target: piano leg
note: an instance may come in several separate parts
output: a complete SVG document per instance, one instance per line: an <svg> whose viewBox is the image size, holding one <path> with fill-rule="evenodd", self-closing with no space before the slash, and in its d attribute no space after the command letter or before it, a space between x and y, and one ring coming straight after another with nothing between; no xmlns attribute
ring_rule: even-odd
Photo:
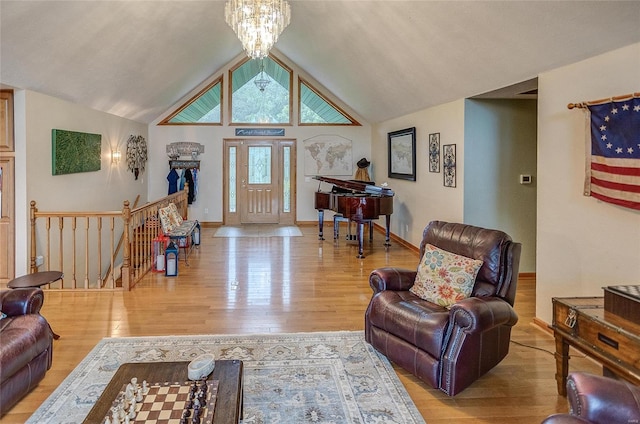
<svg viewBox="0 0 640 424"><path fill-rule="evenodd" d="M390 246L390 215L387 215L385 216L386 220L386 233L385 246Z"/></svg>
<svg viewBox="0 0 640 424"><path fill-rule="evenodd" d="M358 245L359 253L356 258L364 258L363 251L364 228L364 222L358 222L356 223L357 227L357 233Z"/></svg>
<svg viewBox="0 0 640 424"><path fill-rule="evenodd" d="M319 236L319 240L324 240L323 233L324 212L324 210L320 209L319 209L318 212L318 216Z"/></svg>

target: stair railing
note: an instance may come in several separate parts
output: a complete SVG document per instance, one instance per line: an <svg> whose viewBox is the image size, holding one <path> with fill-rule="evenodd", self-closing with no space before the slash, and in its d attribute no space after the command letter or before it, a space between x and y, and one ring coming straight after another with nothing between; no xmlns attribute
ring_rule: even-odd
<svg viewBox="0 0 640 424"><path fill-rule="evenodd" d="M122 211L83 212L69 211L56 211L52 212L38 211L35 200L31 202L30 212L31 230L30 259L30 273L45 270L58 270L63 272L65 278L46 287L50 289L67 290L99 290L103 289L118 290L130 290L151 269L153 262L153 239L157 237L161 230L158 219L158 210L174 202L183 217L187 217L188 189L183 190L131 210L128 200L124 201ZM116 234L122 234L122 251L118 252L116 246Z"/></svg>

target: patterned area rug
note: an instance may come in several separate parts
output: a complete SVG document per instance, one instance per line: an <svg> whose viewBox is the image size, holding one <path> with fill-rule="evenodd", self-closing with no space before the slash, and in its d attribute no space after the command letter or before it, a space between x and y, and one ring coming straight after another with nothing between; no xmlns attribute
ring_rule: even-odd
<svg viewBox="0 0 640 424"><path fill-rule="evenodd" d="M273 224L251 224L237 227L231 226L224 226L217 229L213 237L225 237L229 238L236 237L297 237L302 236L302 233L298 227L294 226L281 226Z"/></svg>
<svg viewBox="0 0 640 424"><path fill-rule="evenodd" d="M362 332L320 332L283 334L220 336L183 336L112 338L104 338L63 382L30 418L27 423L81 423L121 363L130 362L189 361L204 353L212 353L219 359L241 359L244 363L244 424L363 423L379 424L386 423L410 424L425 423L387 359L366 343Z"/></svg>

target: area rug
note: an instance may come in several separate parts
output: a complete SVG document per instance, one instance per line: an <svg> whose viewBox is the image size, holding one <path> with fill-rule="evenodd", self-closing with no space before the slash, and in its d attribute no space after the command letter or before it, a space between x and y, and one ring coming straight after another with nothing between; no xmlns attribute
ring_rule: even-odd
<svg viewBox="0 0 640 424"><path fill-rule="evenodd" d="M217 229L213 237L225 237L229 238L236 237L299 237L303 234L297 226L281 226L273 224L249 224L251 225L235 226L224 226Z"/></svg>
<svg viewBox="0 0 640 424"><path fill-rule="evenodd" d="M212 353L219 359L238 359L243 361L244 418L242 424L364 423L369 424L396 423L400 424L425 423L387 359L365 342L363 332L332 332L253 335L135 337L131 338L104 338L81 362L30 418L27 423L81 423L120 365L127 362L189 361L204 353Z"/></svg>

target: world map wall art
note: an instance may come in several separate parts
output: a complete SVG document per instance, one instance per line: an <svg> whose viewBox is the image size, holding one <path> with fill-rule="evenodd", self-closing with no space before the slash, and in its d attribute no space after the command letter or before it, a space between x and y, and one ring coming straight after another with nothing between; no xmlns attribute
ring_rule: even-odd
<svg viewBox="0 0 640 424"><path fill-rule="evenodd" d="M101 169L101 135L56 129L52 129L52 175L58 175L85 172L97 171Z"/></svg>

